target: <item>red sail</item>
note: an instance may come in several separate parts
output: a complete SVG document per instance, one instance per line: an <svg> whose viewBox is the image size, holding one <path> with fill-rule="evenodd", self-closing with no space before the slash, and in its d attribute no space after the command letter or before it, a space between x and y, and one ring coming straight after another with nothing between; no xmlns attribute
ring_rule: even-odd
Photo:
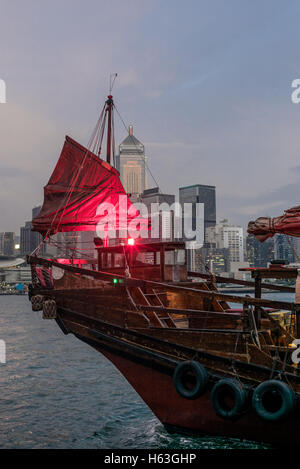
<svg viewBox="0 0 300 469"><path fill-rule="evenodd" d="M258 240L262 242L278 233L284 234L296 237L300 237L300 206L297 206L290 209L286 210L282 216L274 218L261 217L254 221L250 221L248 225L248 233L254 235Z"/></svg>
<svg viewBox="0 0 300 469"><path fill-rule="evenodd" d="M44 189L44 202L39 215L32 220L33 230L38 231L42 234L53 234L57 232L80 231L95 231L99 223L109 220L110 226L118 230L126 230L129 222L140 220L139 229L145 229L148 221L143 219L128 198L119 178L118 171L69 137L67 136L59 159L53 173ZM105 208L105 204L111 204L114 208L114 213L110 220L108 212L102 213L101 206Z"/></svg>

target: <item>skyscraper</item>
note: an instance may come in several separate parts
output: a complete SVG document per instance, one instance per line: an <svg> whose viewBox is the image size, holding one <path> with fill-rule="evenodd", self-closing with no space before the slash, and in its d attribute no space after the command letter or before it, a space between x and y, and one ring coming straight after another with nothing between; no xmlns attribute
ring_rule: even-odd
<svg viewBox="0 0 300 469"><path fill-rule="evenodd" d="M172 240L174 237L174 213L172 205L175 203L175 196L171 194L164 194L160 192L158 186L144 191L139 197L137 201L144 204L148 211L148 216L154 223L151 228L150 232L151 238L157 238L161 240ZM155 221L158 229L155 234L155 227L154 229Z"/></svg>
<svg viewBox="0 0 300 469"><path fill-rule="evenodd" d="M20 228L20 252L22 256L29 254L36 249L42 240L42 236L37 232L32 231L32 221L27 221L24 226ZM32 219L36 217L39 213L41 209L41 206L37 206L32 209ZM44 247L42 247L42 252L44 252Z"/></svg>
<svg viewBox="0 0 300 469"><path fill-rule="evenodd" d="M214 244L214 246L210 246L206 243L205 247L201 248L202 260L202 272L206 272L205 266L213 273L218 274L222 274L226 272L229 272L230 268L229 255L229 248L216 248Z"/></svg>
<svg viewBox="0 0 300 469"><path fill-rule="evenodd" d="M15 252L14 245L15 232L3 232L1 233L0 234L0 255L7 256L13 256Z"/></svg>
<svg viewBox="0 0 300 469"><path fill-rule="evenodd" d="M239 226L231 225L228 222L228 220L221 220L217 225L206 228L206 242L208 245L212 244L216 246L216 248L220 249L224 248L229 250L229 262L236 262L240 263L244 261L243 236L243 228Z"/></svg>
<svg viewBox="0 0 300 469"><path fill-rule="evenodd" d="M189 203L193 204L192 211L192 229L195 230L196 228L196 203L204 203L204 233L209 226L215 226L216 222L216 191L215 186L212 186L196 184L197 185L188 186L179 188L179 201L182 207L184 213L184 203Z"/></svg>
<svg viewBox="0 0 300 469"><path fill-rule="evenodd" d="M292 248L293 244L291 240L289 244L289 237L283 234L276 234L274 238L274 244L275 250L274 248L275 253L274 258L277 260L284 260L288 262L288 263L292 263L295 262L295 256Z"/></svg>
<svg viewBox="0 0 300 469"><path fill-rule="evenodd" d="M184 204L192 204L191 219L188 223L193 231L199 230L199 224L203 222L203 237L202 235L203 242L199 242L195 240L187 242L186 245L189 249L187 251L187 262L189 270L198 271L202 271L205 260L200 249L202 247L205 240L205 232L207 228L216 224L216 199L215 186L195 184L195 185L183 187L179 188L179 201L182 207L183 223L183 239L188 240L187 234L185 231L184 224L190 216L187 212ZM204 204L204 224L203 220L199 220L199 213L197 216L197 204Z"/></svg>
<svg viewBox="0 0 300 469"><path fill-rule="evenodd" d="M146 167L146 159L144 146L133 134L133 128L131 124L129 127L129 133L119 146L119 154L117 160L117 164L119 167L121 180L126 192L129 194L141 194L147 188Z"/></svg>
<svg viewBox="0 0 300 469"><path fill-rule="evenodd" d="M255 238L255 236L249 234L246 239L247 258L249 263L251 267L267 267L268 263L274 259L274 238L268 239L262 243Z"/></svg>

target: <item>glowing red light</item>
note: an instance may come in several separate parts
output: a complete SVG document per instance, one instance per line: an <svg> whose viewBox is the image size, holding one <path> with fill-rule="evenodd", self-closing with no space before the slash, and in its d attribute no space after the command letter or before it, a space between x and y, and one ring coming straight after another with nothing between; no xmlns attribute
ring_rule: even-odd
<svg viewBox="0 0 300 469"><path fill-rule="evenodd" d="M129 246L133 246L135 244L135 240L133 238L129 238L128 240L128 244Z"/></svg>

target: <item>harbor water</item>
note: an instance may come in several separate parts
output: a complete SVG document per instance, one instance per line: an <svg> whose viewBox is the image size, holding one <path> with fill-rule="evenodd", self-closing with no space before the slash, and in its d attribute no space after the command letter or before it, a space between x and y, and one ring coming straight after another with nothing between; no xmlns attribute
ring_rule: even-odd
<svg viewBox="0 0 300 469"><path fill-rule="evenodd" d="M27 296L0 296L0 339L6 342L6 363L0 363L0 448L53 448L136 449L140 448L159 449L268 448L267 445L252 442L206 436L200 437L193 437L176 434L170 435L114 366L100 354L71 335L64 336L54 321L41 319L41 313L32 312ZM272 298L291 300L291 294L272 294Z"/></svg>

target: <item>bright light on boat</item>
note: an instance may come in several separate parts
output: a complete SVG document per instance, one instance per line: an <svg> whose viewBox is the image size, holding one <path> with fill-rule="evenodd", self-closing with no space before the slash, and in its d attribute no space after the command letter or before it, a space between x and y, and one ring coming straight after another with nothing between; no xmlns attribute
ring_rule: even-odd
<svg viewBox="0 0 300 469"><path fill-rule="evenodd" d="M119 284L123 283L123 279L113 278L112 283L115 284L119 283Z"/></svg>
<svg viewBox="0 0 300 469"><path fill-rule="evenodd" d="M133 238L129 238L128 241L128 245L133 246L135 244L135 240Z"/></svg>

